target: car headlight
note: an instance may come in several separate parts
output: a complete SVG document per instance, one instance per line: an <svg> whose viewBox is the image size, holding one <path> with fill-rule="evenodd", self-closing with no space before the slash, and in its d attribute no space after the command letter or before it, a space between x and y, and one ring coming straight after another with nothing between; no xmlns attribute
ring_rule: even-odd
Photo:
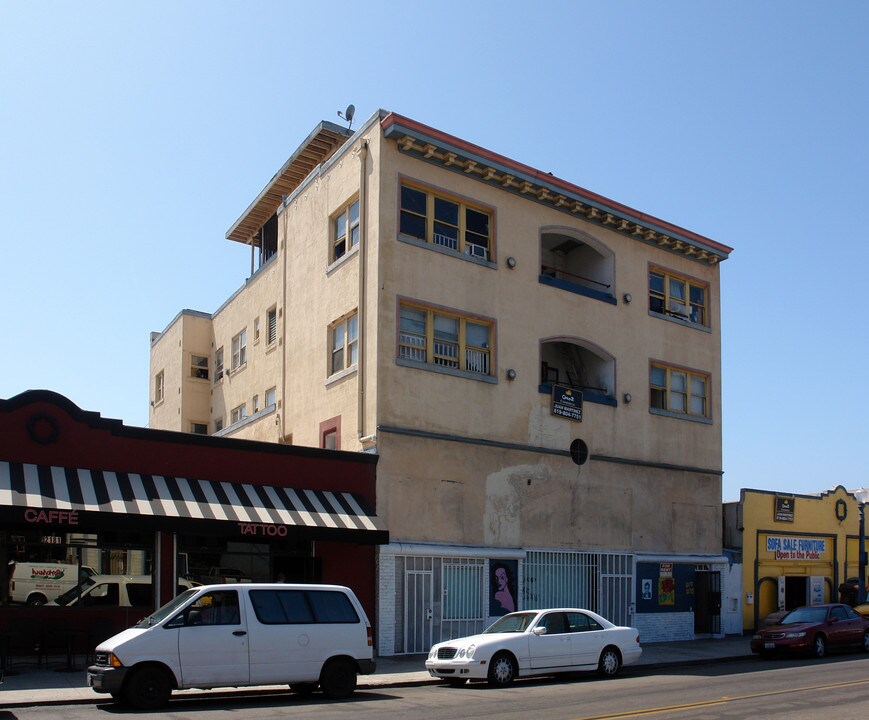
<svg viewBox="0 0 869 720"><path fill-rule="evenodd" d="M759 640L763 639L761 635L760 634L756 634L751 638L754 640Z"/></svg>
<svg viewBox="0 0 869 720"><path fill-rule="evenodd" d="M437 656L437 651L435 647L432 647L429 654L429 659L433 659Z"/></svg>
<svg viewBox="0 0 869 720"><path fill-rule="evenodd" d="M466 656L468 660L472 659L476 649L476 646L473 644L467 648L467 651Z"/></svg>
<svg viewBox="0 0 869 720"><path fill-rule="evenodd" d="M798 638L805 637L806 633L807 632L803 631L801 632L796 632L786 633L785 636L787 638Z"/></svg>
<svg viewBox="0 0 869 720"><path fill-rule="evenodd" d="M458 653L458 656L460 659L465 657L466 651L466 649L465 648L461 648Z"/></svg>

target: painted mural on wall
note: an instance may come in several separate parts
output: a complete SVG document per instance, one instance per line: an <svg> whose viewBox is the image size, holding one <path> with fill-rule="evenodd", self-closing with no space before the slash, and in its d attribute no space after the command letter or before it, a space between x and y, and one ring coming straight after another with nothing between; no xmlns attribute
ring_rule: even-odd
<svg viewBox="0 0 869 720"><path fill-rule="evenodd" d="M517 590L518 560L500 560L490 564L490 601L489 616L502 616L517 609L516 597L518 597Z"/></svg>

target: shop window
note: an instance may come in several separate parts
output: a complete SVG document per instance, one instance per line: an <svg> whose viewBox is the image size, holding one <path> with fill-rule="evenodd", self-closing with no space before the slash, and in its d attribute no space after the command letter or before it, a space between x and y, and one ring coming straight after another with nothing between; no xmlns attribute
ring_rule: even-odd
<svg viewBox="0 0 869 720"><path fill-rule="evenodd" d="M65 532L68 527L53 529L8 529L5 555L9 562L0 565L0 585L5 591L0 596L4 605L11 607L40 607L51 603L72 608L94 606L153 606L151 583L153 548L153 533L88 531L80 527L74 532ZM114 587L105 576L124 576L128 585L147 585L147 600L140 604L136 586L132 589L133 597L113 579Z"/></svg>

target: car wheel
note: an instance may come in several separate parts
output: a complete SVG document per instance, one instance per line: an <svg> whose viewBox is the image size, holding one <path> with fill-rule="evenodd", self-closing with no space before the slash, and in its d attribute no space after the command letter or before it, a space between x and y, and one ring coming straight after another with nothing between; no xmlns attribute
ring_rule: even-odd
<svg viewBox="0 0 869 720"><path fill-rule="evenodd" d="M317 687L317 683L294 683L289 686L291 691L303 697L309 697L314 693Z"/></svg>
<svg viewBox="0 0 869 720"><path fill-rule="evenodd" d="M488 675L488 682L490 686L497 687L506 687L511 683L517 674L517 669L512 656L505 652L500 652L494 656L490 664Z"/></svg>
<svg viewBox="0 0 869 720"><path fill-rule="evenodd" d="M617 649L612 647L605 648L600 657L598 667L598 674L603 677L613 677L618 673L621 667L621 658Z"/></svg>
<svg viewBox="0 0 869 720"><path fill-rule="evenodd" d="M29 597L27 601L27 605L32 607L36 607L43 606L47 603L47 599L44 595L36 594Z"/></svg>
<svg viewBox="0 0 869 720"><path fill-rule="evenodd" d="M812 653L816 658L823 658L826 654L826 640L825 636L821 634L817 634L813 640Z"/></svg>
<svg viewBox="0 0 869 720"><path fill-rule="evenodd" d="M333 699L343 699L349 697L355 691L357 683L356 667L352 662L346 659L335 659L328 662L321 672L320 687L326 696Z"/></svg>
<svg viewBox="0 0 869 720"><path fill-rule="evenodd" d="M134 708L151 710L159 708L166 704L170 698L172 686L167 672L160 668L151 666L142 668L134 672L126 681L124 685L123 695L126 702Z"/></svg>

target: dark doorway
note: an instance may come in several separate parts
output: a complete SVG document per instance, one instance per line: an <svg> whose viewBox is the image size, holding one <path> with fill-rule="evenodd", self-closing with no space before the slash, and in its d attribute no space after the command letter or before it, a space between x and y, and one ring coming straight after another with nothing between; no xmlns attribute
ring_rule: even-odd
<svg viewBox="0 0 869 720"><path fill-rule="evenodd" d="M785 586L784 609L789 611L797 607L803 606L808 604L808 598L809 578L802 576L785 576Z"/></svg>
<svg viewBox="0 0 869 720"><path fill-rule="evenodd" d="M694 634L721 634L721 576L719 572L703 571L695 571L695 580Z"/></svg>

